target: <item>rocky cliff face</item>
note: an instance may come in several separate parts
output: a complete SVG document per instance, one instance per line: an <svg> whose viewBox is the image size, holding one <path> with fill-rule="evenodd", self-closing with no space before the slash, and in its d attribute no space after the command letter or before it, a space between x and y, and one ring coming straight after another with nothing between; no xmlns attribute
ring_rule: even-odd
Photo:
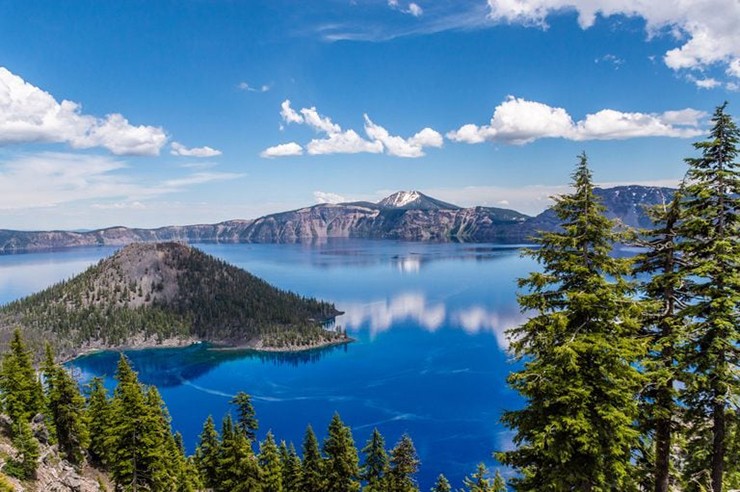
<svg viewBox="0 0 740 492"><path fill-rule="evenodd" d="M347 237L412 240L437 240L458 239L470 241L526 242L538 231L553 231L560 222L550 209L533 218L512 210L488 207L461 208L416 192L398 192L377 203L364 202L341 204L322 204L291 211L269 215L253 220L237 220L208 225L173 226L154 229L136 229L116 227L82 233L58 231L32 232L0 230L0 252L8 253L79 246L112 245L116 246L139 242L181 241L191 243L214 242L232 243L243 242L295 242L334 237ZM674 190L667 188L635 186L623 186L614 188L596 190L606 207L608 216L630 227L650 227L650 222L642 207L669 201Z"/></svg>

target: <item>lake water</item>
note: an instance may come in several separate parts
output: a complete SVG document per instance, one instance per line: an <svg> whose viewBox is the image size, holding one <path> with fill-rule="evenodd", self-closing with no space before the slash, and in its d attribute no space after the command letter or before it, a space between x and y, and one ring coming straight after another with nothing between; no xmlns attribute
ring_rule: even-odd
<svg viewBox="0 0 740 492"><path fill-rule="evenodd" d="M127 353L144 383L158 386L172 416L174 429L182 433L189 452L193 451L204 421L210 413L218 422L229 409L229 399L240 390L252 395L260 426L260 439L270 428L278 438L294 442L299 449L306 425L310 422L321 440L335 410L352 429L359 449L377 426L390 448L404 432L412 436L422 463L418 479L423 491L429 489L438 473L444 472L456 488L479 461L495 468L491 452L511 447L511 433L497 422L502 411L520 406L519 397L506 387L505 378L511 367L506 352L505 330L523 321L516 302L516 280L537 266L529 259L521 258L517 247L488 244L443 244L353 240L335 240L313 245L198 245L200 249L260 276L280 288L333 301L345 314L336 320L357 341L346 346L295 354L256 354L252 352L215 352L200 344L184 349L155 349ZM0 256L0 304L21 297L79 272L113 252L114 248L89 248L57 252ZM78 360L71 364L82 383L97 375L106 376L110 388L118 354L101 352Z"/></svg>

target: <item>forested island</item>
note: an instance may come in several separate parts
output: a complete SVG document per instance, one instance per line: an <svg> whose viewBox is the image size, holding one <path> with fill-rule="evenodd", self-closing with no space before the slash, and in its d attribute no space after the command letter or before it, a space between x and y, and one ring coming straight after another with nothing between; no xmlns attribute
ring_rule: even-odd
<svg viewBox="0 0 740 492"><path fill-rule="evenodd" d="M277 289L249 273L183 244L171 242L167 243L129 245L81 274L23 299L10 303L0 309L0 343L6 344L14 328L21 328L29 344L38 355L41 351L47 340L61 358L68 359L92 350L184 345L204 340L218 346L290 351L313 348L350 341L340 328L329 330L324 327L340 313L332 304Z"/></svg>

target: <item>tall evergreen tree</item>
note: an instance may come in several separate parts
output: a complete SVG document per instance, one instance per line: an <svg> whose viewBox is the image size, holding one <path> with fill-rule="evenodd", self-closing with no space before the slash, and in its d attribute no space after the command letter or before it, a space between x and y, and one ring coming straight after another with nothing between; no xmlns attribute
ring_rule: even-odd
<svg viewBox="0 0 740 492"><path fill-rule="evenodd" d="M499 470L496 470L493 481L492 486L492 492L507 492L506 482Z"/></svg>
<svg viewBox="0 0 740 492"><path fill-rule="evenodd" d="M646 385L641 392L641 410L640 420L641 430L647 434L646 442L650 445L648 462L647 486L658 492L668 492L670 488L673 436L678 412L676 382L682 379L677 357L683 340L685 321L679 310L688 303L684 285L689 281L682 272L683 261L679 253L678 229L682 216L681 204L683 193L679 190L670 202L647 210L656 228L644 231L638 243L647 249L635 258L634 274L649 274L650 278L641 284L644 308L642 333L649 341L650 349L641 362Z"/></svg>
<svg viewBox="0 0 740 492"><path fill-rule="evenodd" d="M194 458L196 466L206 487L213 489L217 486L220 449L221 445L214 421L210 414L204 424L203 429L200 435Z"/></svg>
<svg viewBox="0 0 740 492"><path fill-rule="evenodd" d="M431 492L452 492L451 486L449 482L446 477L441 473L437 478L434 485L431 490Z"/></svg>
<svg viewBox="0 0 740 492"><path fill-rule="evenodd" d="M108 461L109 451L106 445L110 425L110 403L107 396L107 391L101 378L97 377L90 382L88 391L87 406L88 427L90 439L90 444L88 449L90 460L95 464L99 466L106 466Z"/></svg>
<svg viewBox="0 0 740 492"><path fill-rule="evenodd" d="M323 473L327 484L326 492L350 492L359 491L360 487L359 479L359 462L358 455L350 428L343 423L338 413L335 413L328 428L328 436L324 442L323 449L326 459Z"/></svg>
<svg viewBox="0 0 740 492"><path fill-rule="evenodd" d="M302 492L302 464L293 444L291 443L287 450L287 455L283 462L283 487L285 492Z"/></svg>
<svg viewBox="0 0 740 492"><path fill-rule="evenodd" d="M161 415L160 410L151 408L153 397L148 397L125 356L121 355L116 374L117 384L110 408L110 426L105 445L109 452L108 468L119 489L126 491L146 490L163 486L166 482L165 475L166 458L162 428L160 422Z"/></svg>
<svg viewBox="0 0 740 492"><path fill-rule="evenodd" d="M708 140L693 144L702 157L686 159L688 166L686 192L683 205L686 217L680 231L682 237L681 250L687 262L684 273L694 279L691 287L692 303L685 311L686 316L693 321L684 354L688 375L684 401L689 420L698 432L702 427L701 422L708 419L708 427L711 434L711 450L704 468L710 477L713 492L722 492L727 445L727 416L732 399L740 392L738 373L740 326L740 176L736 160L740 132L729 114L725 113L726 103L717 108L712 119L713 126Z"/></svg>
<svg viewBox="0 0 740 492"><path fill-rule="evenodd" d="M376 427L371 436L362 450L365 458L361 471L361 478L368 485L363 489L367 492L382 492L383 480L389 464L387 453L385 447L385 442L383 437Z"/></svg>
<svg viewBox="0 0 740 492"><path fill-rule="evenodd" d="M12 468L16 469L18 478L25 479L30 479L35 478L38 465L38 460L40 455L38 442L34 435L30 425L26 419L19 419L14 425L13 440L13 444L17 452L17 458L12 463Z"/></svg>
<svg viewBox="0 0 740 492"><path fill-rule="evenodd" d="M237 428L243 432L252 443L256 440L256 432L258 429L258 421L256 417L256 413L251 402L251 396L244 392L240 391L230 402L237 407Z"/></svg>
<svg viewBox="0 0 740 492"><path fill-rule="evenodd" d="M22 420L29 420L38 413L42 412L44 408L44 402L43 389L34 369L31 351L27 347L19 329L15 329L9 345L9 350L3 355L2 364L0 368L0 398L4 412L9 415L14 422Z"/></svg>
<svg viewBox="0 0 740 492"><path fill-rule="evenodd" d="M488 469L483 463L479 463L475 473L469 477L466 477L463 482L469 492L494 492L493 483L487 478L488 474Z"/></svg>
<svg viewBox="0 0 740 492"><path fill-rule="evenodd" d="M319 444L311 425L308 425L306 430L302 448L303 456L301 474L302 476L301 481L302 490L320 492L324 491L323 459L319 448Z"/></svg>
<svg viewBox="0 0 740 492"><path fill-rule="evenodd" d="M562 222L562 231L541 234L535 241L540 247L525 253L540 263L542 270L519 280L519 286L528 290L518 298L522 309L534 312L533 316L523 325L510 331L512 352L525 367L509 376L508 383L527 400L524 409L504 413L503 422L516 431L518 449L498 454L499 460L519 470L521 475L512 481L519 491L564 491L568 490L599 491L628 489L632 474L631 453L639 435L633 425L637 415L635 396L640 384L640 376L634 364L643 351L643 345L637 338L639 308L631 296L634 288L624 277L630 272L628 261L609 255L617 238L596 196L586 156L582 154L573 177L574 193L556 197L553 209Z"/></svg>
<svg viewBox="0 0 740 492"><path fill-rule="evenodd" d="M227 415L223 420L222 431L222 441L219 456L219 463L215 490L221 492L262 492L259 466L249 441L244 432L234 426L231 416Z"/></svg>
<svg viewBox="0 0 740 492"><path fill-rule="evenodd" d="M260 444L260 448L258 457L258 461L262 471L262 487L264 492L283 492L283 465L281 461L280 451L274 439L272 432L268 431L266 438Z"/></svg>
<svg viewBox="0 0 740 492"><path fill-rule="evenodd" d="M90 443L90 437L85 406L86 402L79 389L78 383L74 380L69 372L61 366L57 366L48 377L51 383L49 387L48 406L56 433L59 449L72 464L79 465L84 461L85 451Z"/></svg>
<svg viewBox="0 0 740 492"><path fill-rule="evenodd" d="M412 440L408 435L404 434L391 451L390 454L390 469L386 475L385 486L387 492L410 492L419 491L414 476L418 470L420 462L418 457Z"/></svg>

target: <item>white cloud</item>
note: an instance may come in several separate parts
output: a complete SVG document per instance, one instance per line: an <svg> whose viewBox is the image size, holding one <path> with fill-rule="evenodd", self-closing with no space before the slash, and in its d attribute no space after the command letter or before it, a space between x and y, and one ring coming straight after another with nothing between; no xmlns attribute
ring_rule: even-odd
<svg viewBox="0 0 740 492"><path fill-rule="evenodd" d="M409 3L407 8L403 8L400 4L398 0L388 0L388 6L393 9L401 12L407 14L411 15L417 18L423 16L424 10L418 4L413 2Z"/></svg>
<svg viewBox="0 0 740 492"><path fill-rule="evenodd" d="M424 156L423 148L426 146L440 148L443 144L443 136L430 128L426 128L419 132L408 140L398 136L391 136L385 128L372 122L368 115L364 115L365 123L365 132L371 140L381 143L389 155L412 158Z"/></svg>
<svg viewBox="0 0 740 492"><path fill-rule="evenodd" d="M3 67L0 67L0 145L38 142L53 143L65 143L76 149L85 149L95 147L102 147L117 155L158 155L168 138L162 128L150 126L133 126L119 113L110 114L103 118L83 114L78 103L66 100L59 102L50 94L32 85Z"/></svg>
<svg viewBox="0 0 740 492"><path fill-rule="evenodd" d="M698 136L703 132L697 128L698 119L705 114L689 108L660 114L631 112L623 112L607 109L588 115L582 120L575 122L565 109L509 96L506 101L496 107L489 125L478 126L474 124L467 124L454 131L449 132L447 136L451 141L467 143L480 143L486 141L496 141L519 145L530 143L541 138L563 138L576 141L593 140L614 140L641 137L677 137L684 138Z"/></svg>
<svg viewBox="0 0 740 492"><path fill-rule="evenodd" d="M335 193L319 191L314 191L313 194L315 199L317 203L328 203L333 204L346 202L345 197Z"/></svg>
<svg viewBox="0 0 740 492"><path fill-rule="evenodd" d="M358 328L367 323L372 336L387 330L393 325L405 320L414 320L418 325L431 332L437 331L446 320L446 308L444 303L430 303L423 294L415 292L405 292L397 295L391 299L367 303L337 303L345 313L341 318L340 322L348 328Z"/></svg>
<svg viewBox="0 0 740 492"><path fill-rule="evenodd" d="M0 210L16 210L43 207L53 207L61 204L86 200L102 200L125 199L130 202L134 202L170 193L187 190L190 186L214 181L235 179L244 175L233 173L201 172L162 182L142 183L125 174L128 165L119 159L101 156L49 152L24 156L8 161L0 163Z"/></svg>
<svg viewBox="0 0 740 492"><path fill-rule="evenodd" d="M237 86L238 89L249 92L255 92L264 93L270 91L270 86L265 84L258 87L253 87L248 83L242 80Z"/></svg>
<svg viewBox="0 0 740 492"><path fill-rule="evenodd" d="M304 122L303 117L292 109L290 105L292 103L287 99L281 103L281 110L280 114L283 119L286 123L294 123L301 124Z"/></svg>
<svg viewBox="0 0 740 492"><path fill-rule="evenodd" d="M298 156L303 154L303 148L298 144L294 142L289 142L291 143L280 144L266 149L259 155L264 158L269 158L291 156Z"/></svg>
<svg viewBox="0 0 740 492"><path fill-rule="evenodd" d="M418 4L414 3L410 3L408 9L408 13L409 13L415 17L419 17L423 14L423 10Z"/></svg>
<svg viewBox="0 0 740 492"><path fill-rule="evenodd" d="M428 147L440 147L444 144L442 135L430 128L425 128L413 136L407 139L397 136L392 136L385 128L372 122L369 117L365 115L365 132L368 139L363 138L353 129L343 130L341 126L333 122L329 117L321 115L315 107L303 108L298 111L294 110L291 106L290 100L285 100L281 105L280 115L285 123L304 124L313 129L316 133L323 134L325 138L317 138L310 141L305 147L308 155L320 155L342 153L381 153L385 152L389 155L400 157L420 157L424 155L423 148ZM296 143L290 143L268 148L260 154L264 157L276 157L286 155L299 155L303 152L301 146Z"/></svg>
<svg viewBox="0 0 740 492"><path fill-rule="evenodd" d="M221 155L221 151L212 148L208 146L193 148L188 148L177 142L172 142L171 147L171 154L177 156L197 157L202 158L213 157Z"/></svg>
<svg viewBox="0 0 740 492"><path fill-rule="evenodd" d="M578 13L578 21L583 30L591 27L598 16L607 17L618 15L643 18L646 22L646 28L650 37L668 31L683 44L666 52L663 59L667 66L674 70L702 70L715 65L728 67L729 76L740 76L731 68L740 64L740 17L740 3L736 0L680 0L672 1L620 0L488 0L490 18L495 21L547 27L547 16L564 11L574 11Z"/></svg>
<svg viewBox="0 0 740 492"><path fill-rule="evenodd" d="M382 143L368 141L359 136L353 129L341 132L329 134L327 138L311 140L307 146L307 152L311 155L318 155L342 153L354 154L355 153L380 153L384 150Z"/></svg>

